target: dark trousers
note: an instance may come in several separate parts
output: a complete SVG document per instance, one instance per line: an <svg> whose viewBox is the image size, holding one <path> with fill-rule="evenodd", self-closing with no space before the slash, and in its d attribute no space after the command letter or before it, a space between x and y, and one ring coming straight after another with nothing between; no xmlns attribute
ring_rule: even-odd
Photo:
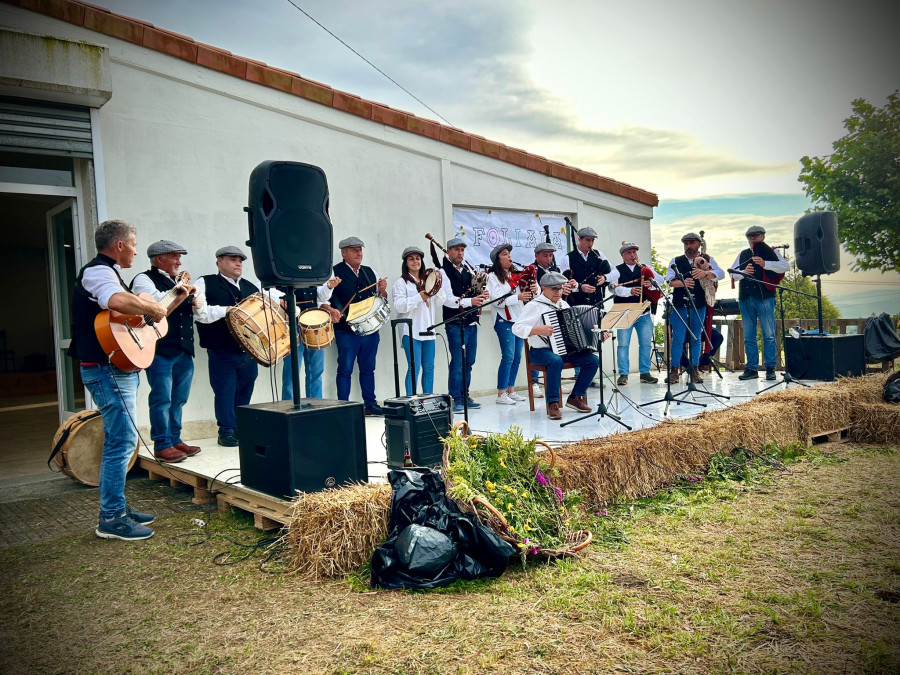
<svg viewBox="0 0 900 675"><path fill-rule="evenodd" d="M208 349L209 382L214 392L214 402L215 414L220 434L233 434L237 431L236 406L249 404L258 372L258 364L246 354L220 350Z"/></svg>
<svg viewBox="0 0 900 675"><path fill-rule="evenodd" d="M354 362L358 363L360 386L365 406L370 407L376 405L374 372L376 364L376 358L380 337L377 332L363 337L351 331L335 330L335 339L338 349L338 365L336 379L337 392L339 400L349 400Z"/></svg>

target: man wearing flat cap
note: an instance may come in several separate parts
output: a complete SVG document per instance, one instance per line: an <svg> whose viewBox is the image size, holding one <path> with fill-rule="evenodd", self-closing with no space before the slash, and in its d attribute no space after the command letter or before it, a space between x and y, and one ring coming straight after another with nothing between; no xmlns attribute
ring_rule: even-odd
<svg viewBox="0 0 900 675"><path fill-rule="evenodd" d="M756 337L758 321L763 339L763 356L767 380L775 380L776 351L775 328L775 290L782 277L789 269L789 264L779 252L764 243L766 231L762 226L754 225L745 232L749 247L739 253L731 269L740 270L743 274L732 274L732 279L739 281L739 307L743 324L746 359L745 372L738 377L742 380L757 379L759 366L759 350Z"/></svg>
<svg viewBox="0 0 900 675"><path fill-rule="evenodd" d="M576 288L567 299L569 305L594 305L600 300L603 286L609 281L616 281L611 276L611 265L603 253L593 248L597 233L592 227L583 227L577 231L577 243L575 248L567 254L568 268L564 275L578 284Z"/></svg>
<svg viewBox="0 0 900 675"><path fill-rule="evenodd" d="M544 324L542 315L569 307L566 301L562 300L563 289L567 282L566 277L556 272L548 272L540 279L541 294L526 305L512 328L512 334L528 341L530 358L533 363L546 367L546 387L547 414L550 419L557 420L562 419L561 402L561 373L564 359L553 352L549 338L553 335L554 327ZM573 389L566 401L566 407L581 412L591 412L586 396L587 390L599 366L598 357L589 351L566 356L565 360L575 365L579 370Z"/></svg>
<svg viewBox="0 0 900 675"><path fill-rule="evenodd" d="M639 246L632 242L624 242L619 250L623 262L615 268L619 279L613 288L615 305L620 308L641 302L652 287L650 277L660 286L664 283L664 278L649 267L642 266L638 260ZM648 306L646 310L631 327L617 330L617 356L619 375L616 385L627 385L630 368L630 343L633 331L637 331L639 346L639 363L640 383L657 384L658 379L650 374L653 333L652 313L655 312L656 306ZM644 269L650 270L649 275L645 278Z"/></svg>
<svg viewBox="0 0 900 675"><path fill-rule="evenodd" d="M375 270L362 264L364 241L353 235L338 242L342 260L333 267L335 276L341 280L332 293L332 306L343 311L343 316L335 328L335 339L338 349L338 363L336 379L337 393L340 400L349 400L354 362L358 365L360 387L364 403L366 415L382 415L383 411L376 401L374 373L380 336L378 330L363 337L354 332L346 320L349 304L359 302L376 295L386 298L387 279L379 277Z"/></svg>
<svg viewBox="0 0 900 675"><path fill-rule="evenodd" d="M678 316L671 318L672 336L668 382L674 384L678 382L680 371L679 366L687 335L688 325L693 335L690 339L690 360L693 382L702 383L703 379L698 368L701 351L701 337L707 310L705 291L699 282L704 279L719 280L724 279L724 273L712 256L708 257L709 269L704 271L694 265L694 260L700 255L701 237L691 231L682 237L684 254L673 258L668 265L666 280L670 287L674 290L672 303Z"/></svg>
<svg viewBox="0 0 900 675"><path fill-rule="evenodd" d="M465 251L467 244L462 237L453 237L447 243L444 260L441 267L445 297L442 310L442 321L447 321L457 316L467 309L482 306L489 296L486 286L482 292L473 296L471 288L473 276L464 264ZM464 387L468 392L468 386L471 382L471 374L477 354L477 347L479 312L470 312L464 318L464 342L466 349L466 373L463 372L462 353L463 342L460 335L459 325L456 321L445 325L445 329L450 355L448 390L454 402L454 412L460 413L464 412ZM467 396L467 407L472 408L480 408L481 404Z"/></svg>
<svg viewBox="0 0 900 675"><path fill-rule="evenodd" d="M236 407L249 404L258 372L257 364L242 348L229 331L225 319L228 309L253 294L259 292L259 287L242 277L243 263L247 258L246 254L237 246L225 246L216 251L216 263L219 273L202 276L195 282L199 306L193 310L201 346L207 349L209 378L214 394L214 405L218 431L218 444L227 447L238 447Z"/></svg>
<svg viewBox="0 0 900 675"><path fill-rule="evenodd" d="M156 460L163 462L178 462L201 451L199 447L184 443L181 437L182 423L182 410L189 397L194 369L194 341L193 300L185 302L188 297L195 295L196 289L189 284L179 286L175 309L168 315L168 333L157 342L155 356L151 365L145 371L151 390L149 397L151 432ZM181 266L181 256L187 254L186 249L172 241L161 240L149 245L147 252L152 268L135 276L131 284L132 293L147 293L158 302L176 286L176 277Z"/></svg>
<svg viewBox="0 0 900 675"><path fill-rule="evenodd" d="M555 272L562 272L556 263L554 254L557 249L551 242L540 242L534 249L535 259L533 263L537 269L536 282L539 285L543 275L550 271ZM532 394L534 398L544 398L544 395L539 383L539 375L538 371L531 371L530 375L531 379ZM577 286L576 280L569 280L563 290L563 296L565 300Z"/></svg>

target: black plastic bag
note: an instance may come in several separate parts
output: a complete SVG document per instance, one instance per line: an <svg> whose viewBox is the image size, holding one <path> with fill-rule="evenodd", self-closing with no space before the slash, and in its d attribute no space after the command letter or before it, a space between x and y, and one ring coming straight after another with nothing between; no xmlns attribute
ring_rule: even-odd
<svg viewBox="0 0 900 675"><path fill-rule="evenodd" d="M888 378L885 384L883 392L883 398L886 403L900 403L900 371L897 371Z"/></svg>
<svg viewBox="0 0 900 675"><path fill-rule="evenodd" d="M876 317L874 316L867 318L864 332L866 363L874 363L893 359L900 356L900 338L895 331L893 318L888 313L883 313Z"/></svg>
<svg viewBox="0 0 900 675"><path fill-rule="evenodd" d="M461 512L455 503L445 496L444 483L437 471L427 468L414 467L389 471L388 479L393 489L388 540L374 552L371 563L371 585L385 589L408 588L436 588L448 585L459 578L468 580L485 577L498 577L505 571L509 558L516 553L515 548L479 522L474 515Z"/></svg>

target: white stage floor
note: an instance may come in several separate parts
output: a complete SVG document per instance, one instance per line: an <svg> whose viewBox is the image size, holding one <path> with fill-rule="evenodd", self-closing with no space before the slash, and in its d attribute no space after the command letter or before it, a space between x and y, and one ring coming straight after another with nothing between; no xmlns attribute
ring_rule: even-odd
<svg viewBox="0 0 900 675"><path fill-rule="evenodd" d="M483 406L469 411L469 425L475 433L505 432L512 425L519 425L526 437L536 436L554 446L627 431L625 427L606 417L593 416L563 427L559 425L585 416L564 406L562 421L552 421L546 416L544 399L535 399L535 412L530 412L527 400L513 406L496 404L494 395L475 398ZM737 374L723 370L721 379L714 373L704 373L705 381L696 392L677 398L702 404L706 407L673 403L669 405L667 418L689 418L703 411L720 409L749 400L756 392L774 383L764 379L740 381ZM657 384L641 384L635 374L630 375L629 384L619 388L622 394L611 396L612 382L605 377L604 399L611 413L620 416L623 422L634 429L653 426L664 420L665 402L636 409L639 404L663 398L666 392L664 373L653 372L661 381ZM202 452L172 466L194 474L230 484L238 484L240 479L238 448L226 448L218 445L215 438L189 441L202 448ZM365 422L369 476L370 482L382 482L386 473L386 450L383 442L385 423L381 417L366 417ZM588 403L595 407L600 401L600 388L591 388L588 392ZM672 386L672 394L685 391L684 375L681 384ZM711 396L703 390L731 397L727 400ZM779 372L778 386L771 391L785 389ZM152 455L142 448L141 455L152 459ZM462 420L462 414L457 414L454 421Z"/></svg>

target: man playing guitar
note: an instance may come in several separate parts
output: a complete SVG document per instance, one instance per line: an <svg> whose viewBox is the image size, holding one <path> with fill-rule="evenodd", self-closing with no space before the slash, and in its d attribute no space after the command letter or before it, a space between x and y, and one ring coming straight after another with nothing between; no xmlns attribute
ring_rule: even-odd
<svg viewBox="0 0 900 675"><path fill-rule="evenodd" d="M111 364L95 333L94 320L103 310L112 310L123 314L148 317L153 321L161 321L166 315L166 309L158 302L134 295L119 275L119 269L130 268L137 252L136 230L134 226L121 220L110 220L101 224L94 236L98 255L80 270L75 287L72 307L74 328L69 355L79 361L82 380L101 414L105 435L99 475L100 512L96 536L127 540L147 539L153 535L153 530L146 526L155 520L153 515L134 511L126 504L124 487L129 463L139 438L136 426L136 396L139 380L138 372L125 372Z"/></svg>

